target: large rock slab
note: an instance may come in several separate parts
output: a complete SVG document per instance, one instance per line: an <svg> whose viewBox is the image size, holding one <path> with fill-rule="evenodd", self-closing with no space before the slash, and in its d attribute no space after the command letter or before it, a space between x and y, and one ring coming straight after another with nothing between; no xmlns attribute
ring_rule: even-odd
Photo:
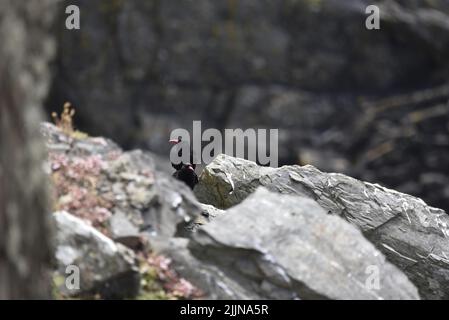
<svg viewBox="0 0 449 320"><path fill-rule="evenodd" d="M421 199L373 184L357 180L342 174L324 173L311 166L286 166L278 168L259 167L253 162L224 155L220 155L210 164L205 169L200 177L200 181L195 190L196 195L200 201L222 208L228 208L241 202L259 186L264 186L270 190L284 194L292 194L313 199L328 212L342 217L360 228L367 238L371 241L386 255L389 260L405 272L418 288L422 297L430 299L449 299L449 240L449 218L443 210L428 206Z"/></svg>
<svg viewBox="0 0 449 320"><path fill-rule="evenodd" d="M173 236L179 232L183 232L183 227L194 221L202 213L202 208L188 186L165 173L156 171L154 166L152 157L148 154L139 150L124 153L109 164L105 171L105 178L102 182L100 188L102 192L112 197L115 207L126 213L130 219L139 229L153 235Z"/></svg>
<svg viewBox="0 0 449 320"><path fill-rule="evenodd" d="M59 275L66 278L66 267L73 265L79 268L80 282L79 289L75 288L71 290L64 285L65 281L59 288L62 293L69 296L90 295L100 294L101 298L130 298L137 295L140 287L140 276L135 256L133 252L122 245L114 242L94 228L90 226L78 218L66 212L55 212L53 215L57 227L56 248L56 259L58 266L58 271Z"/></svg>
<svg viewBox="0 0 449 320"><path fill-rule="evenodd" d="M328 215L315 201L302 197L272 193L264 188L260 188L242 203L228 210L226 214L220 215L208 224L199 228L189 245L193 255L207 264L215 265L229 277L259 298L280 299L419 299L416 288L399 269L387 262L385 258L362 234L358 229L337 216ZM378 277L378 284L372 284L371 273Z"/></svg>

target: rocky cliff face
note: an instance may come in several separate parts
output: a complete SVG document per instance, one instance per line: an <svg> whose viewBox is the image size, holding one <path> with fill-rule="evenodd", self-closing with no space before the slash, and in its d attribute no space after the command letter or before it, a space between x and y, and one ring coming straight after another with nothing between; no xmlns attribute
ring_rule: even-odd
<svg viewBox="0 0 449 320"><path fill-rule="evenodd" d="M51 124L42 124L41 130L46 138L49 154L48 171L56 187L55 210L66 210L53 213L58 226L56 279L60 279L67 263L77 264L86 276L81 290L67 293L61 285L59 292L65 296L135 297L152 298L176 297L210 299L371 299L442 299L448 297L448 218L444 211L428 206L420 199L340 174L326 174L310 166L288 166L277 169L258 166L253 162L222 155L205 168L193 193L188 187L157 169L152 155L138 150L124 152L110 140L66 133ZM160 287L164 294L154 294L155 282ZM148 277L155 272L158 276Z"/></svg>
<svg viewBox="0 0 449 320"><path fill-rule="evenodd" d="M263 186L276 193L290 194L313 199L329 214L340 216L360 229L364 234L390 261L403 270L419 289L422 297L432 299L448 298L448 287L444 284L447 280L449 269L448 256L449 216L442 210L428 206L420 199L375 185L357 180L341 174L324 173L311 166L285 166L277 169L261 167L250 161L221 155L205 168L195 192L200 201L222 208L229 208L243 201L259 186Z"/></svg>
<svg viewBox="0 0 449 320"><path fill-rule="evenodd" d="M120 145L145 147L165 154L169 152L165 139L173 128L191 128L192 120L203 120L203 127L228 128L270 127L280 129L280 160L282 164L312 164L323 170L336 171L372 181L377 181L404 192L420 196L435 206L449 208L448 172L441 164L449 161L447 123L449 90L446 84L449 65L447 60L449 44L448 6L446 1L376 1L381 10L381 31L365 30L365 9L373 1L347 0L310 1L306 0L259 1L214 0L182 1L100 1L79 0L62 2L60 19L66 18L63 10L68 3L80 5L82 20L81 30L72 32L59 27L56 34L60 44L48 109L54 111L67 100L77 107L81 127L92 133L113 137Z"/></svg>
<svg viewBox="0 0 449 320"><path fill-rule="evenodd" d="M120 298L191 298L197 295L196 288L187 281L181 278L170 268L170 258L152 255L151 243L157 239L169 239L176 236L184 236L207 220L201 213L206 212L188 187L158 168L164 168L150 153L139 150L125 152L112 141L101 137L94 138L64 125L55 126L49 123L42 123L41 132L45 139L48 153L48 160L45 166L54 187L54 209L53 219L57 227L56 247L55 255L57 263L53 278L57 298L81 297ZM79 288L68 289L66 285L66 270L67 266L77 266L80 276Z"/></svg>

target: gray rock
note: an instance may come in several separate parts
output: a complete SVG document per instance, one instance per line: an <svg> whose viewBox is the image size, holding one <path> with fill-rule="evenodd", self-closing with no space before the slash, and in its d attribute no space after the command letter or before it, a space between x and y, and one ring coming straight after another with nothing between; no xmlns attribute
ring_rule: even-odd
<svg viewBox="0 0 449 320"><path fill-rule="evenodd" d="M171 163L166 158L167 165L162 164L163 160L159 157L154 157L152 153L139 150L124 152L113 141L100 137L85 137L81 138L67 134L51 123L41 123L40 130L46 141L47 149L50 155L60 155L64 157L64 162L70 163L72 161L82 162L85 160L94 159L99 172L95 174L94 193L108 209L124 213L127 221L131 223L136 230L154 235L172 236L179 232L185 232L182 228L201 216L202 209L189 187L171 176L169 167ZM123 216L112 217L122 222L110 224L112 236L120 238L131 246L137 239L135 235L125 240L121 234L125 230L118 230L121 223L128 224L123 220ZM81 176L77 178L82 182L90 177ZM47 171L51 172L51 166L47 164ZM129 227L122 227L127 229L129 233ZM91 164L85 164L88 168Z"/></svg>
<svg viewBox="0 0 449 320"><path fill-rule="evenodd" d="M206 166L199 178L199 182L195 187L194 192L199 201L206 204L209 204L221 209L226 209L242 201L260 185L264 185L260 180L276 171L276 169L268 167L259 167L256 163L249 161L231 157L223 154L216 157L210 164Z"/></svg>
<svg viewBox="0 0 449 320"><path fill-rule="evenodd" d="M224 213L226 211L219 209L218 209L211 205L201 203L202 212L202 216L208 219L208 221L209 221Z"/></svg>
<svg viewBox="0 0 449 320"><path fill-rule="evenodd" d="M49 212L51 205L51 192L42 165L46 155L44 145L39 133L39 123L43 118L41 110L51 81L50 64L54 55L56 46L52 34L53 26L58 16L58 5L56 0L24 1L2 0L0 6L0 194L0 300L51 299L50 273L52 258L52 240L53 230Z"/></svg>
<svg viewBox="0 0 449 320"><path fill-rule="evenodd" d="M130 222L125 213L121 211L115 211L109 220L109 229L111 236L113 240L122 244L130 248L136 248L141 244L141 240L138 228L134 224Z"/></svg>
<svg viewBox="0 0 449 320"><path fill-rule="evenodd" d="M114 142L112 140L101 137L90 137L80 138L72 137L66 134L58 127L51 123L45 122L40 123L40 131L46 140L47 147L50 151L55 152L65 153L71 156L80 156L99 155L107 157L121 153L120 147Z"/></svg>
<svg viewBox="0 0 449 320"><path fill-rule="evenodd" d="M220 209L215 208L214 206L201 203L200 202L201 210L202 208L201 215L199 216L189 224L186 227L187 230L191 232L195 232L198 228L200 226L205 224L209 222L218 216L224 213L225 213L225 211ZM186 234L184 235L188 236L190 235Z"/></svg>
<svg viewBox="0 0 449 320"><path fill-rule="evenodd" d="M189 239L185 238L161 238L157 237L151 239L151 246L155 253L168 256L172 261L172 265L178 274L191 282L204 293L203 299L231 299L235 300L248 299L256 299L258 296L233 279L229 277L221 270L216 266L207 264L193 256L188 247Z"/></svg>
<svg viewBox="0 0 449 320"><path fill-rule="evenodd" d="M184 232L183 227L196 219L201 213L201 207L188 186L163 172L156 172L152 156L139 150L122 153L118 158L110 162L108 167L105 171L105 178L101 184L105 193L112 192L112 197L116 199L115 204L116 208L126 213L128 218L138 229L152 235L167 236L172 236L179 232Z"/></svg>
<svg viewBox="0 0 449 320"><path fill-rule="evenodd" d="M120 244L116 243L101 233L78 218L66 212L61 211L53 214L57 226L56 249L56 258L58 266L58 274L64 278L67 276L66 271L67 266L74 265L78 267L80 272L80 285L79 289L69 290L64 284L59 288L62 293L71 296L98 294L104 298L131 298L137 296L140 286L140 276L134 253L129 249Z"/></svg>
<svg viewBox="0 0 449 320"><path fill-rule="evenodd" d="M428 206L421 199L373 184L357 180L341 174L324 173L311 166L286 166L279 168L260 167L252 162L223 155L220 155L206 167L200 177L200 181L194 191L200 201L222 208L226 208L238 204L261 185L272 191L287 194L293 194L314 199L329 213L340 216L359 227L366 237L375 244L377 248L385 254L389 260L405 272L418 288L422 297L430 299L440 299L449 298L449 244L448 240L449 230L449 218L443 210Z"/></svg>
<svg viewBox="0 0 449 320"><path fill-rule="evenodd" d="M191 129L192 121L201 119L205 128L280 128L279 151L281 163L312 164L324 170L339 171L371 181L378 181L402 191L415 194L440 207L449 208L448 178L431 186L418 183L421 173L440 173L447 178L449 172L439 164L449 162L447 130L448 111L440 113L438 121L426 122L416 125L408 120L412 112L428 111L449 99L448 91L437 97L424 90L425 101L413 102L425 87L440 92L440 85L447 83L449 46L449 6L447 1L401 0L375 1L380 8L381 30L366 30L364 24L367 17L365 10L374 0L345 0L307 1L303 0L259 1L204 0L152 1L130 0L109 2L78 0L77 4L83 13L81 30L74 31L56 27L55 33L59 42L52 92L47 104L50 112L68 99L76 106L84 131L113 138L127 148L144 146L163 155L169 152L168 133L175 128ZM64 0L60 7L59 17L65 17L64 9L74 1ZM373 112L377 115L366 127L364 118ZM402 100L393 110L383 106ZM391 149L388 141L392 140L400 147ZM311 149L318 156L309 157Z"/></svg>
<svg viewBox="0 0 449 320"><path fill-rule="evenodd" d="M315 201L302 197L275 194L261 187L240 204L234 207L199 229L193 236L189 247L194 256L206 264L218 267L228 277L259 298L278 299L415 299L419 298L417 290L402 272L387 261L383 255L370 242L366 240L358 229L337 216L328 215ZM379 277L377 283L372 284L371 273Z"/></svg>

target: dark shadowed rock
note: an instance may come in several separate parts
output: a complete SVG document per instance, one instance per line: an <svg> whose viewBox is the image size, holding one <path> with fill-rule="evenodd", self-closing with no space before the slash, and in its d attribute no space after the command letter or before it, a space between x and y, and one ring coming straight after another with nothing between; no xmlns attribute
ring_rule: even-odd
<svg viewBox="0 0 449 320"><path fill-rule="evenodd" d="M67 266L74 265L79 268L80 282L79 290L77 289L71 290L66 287L64 282L59 289L63 293L69 296L73 296L97 294L104 298L130 298L135 297L138 293L140 285L140 276L134 253L122 245L114 242L94 228L88 225L80 219L66 212L61 211L53 214L57 227L57 239L56 258L58 265L58 274L64 278L67 276L66 271Z"/></svg>
<svg viewBox="0 0 449 320"><path fill-rule="evenodd" d="M419 298L416 288L401 271L387 261L383 255L371 243L366 240L358 229L337 216L328 215L316 202L304 197L276 194L260 188L240 204L228 210L208 224L200 228L194 235L189 247L193 255L205 263L218 267L229 277L259 298L282 299L414 299ZM374 270L379 277L379 286L371 287L370 273Z"/></svg>
<svg viewBox="0 0 449 320"><path fill-rule="evenodd" d="M421 199L373 184L357 180L341 174L324 173L311 166L285 166L277 169L258 166L252 162L223 155L220 155L210 164L205 169L200 177L200 182L194 191L200 201L211 204L219 208L227 208L241 202L259 186L264 186L272 191L287 194L292 194L313 199L329 213L337 215L359 227L366 237L375 244L377 248L385 254L389 260L405 272L418 288L423 298L438 299L449 298L449 286L447 285L449 277L449 245L447 237L449 236L449 218L443 210L428 206Z"/></svg>
<svg viewBox="0 0 449 320"><path fill-rule="evenodd" d="M377 181L407 193L418 195L433 205L447 209L449 205L448 170L440 164L449 162L448 141L447 76L449 69L449 6L447 1L425 0L403 1L342 0L310 1L301 0L257 1L205 0L151 1L130 0L121 1L61 0L58 25L63 26L66 18L65 9L69 4L78 4L82 13L82 28L74 32L65 28L54 28L59 44L53 84L47 107L52 112L68 99L77 107L80 127L92 133L111 137L128 148L145 146L163 155L168 154L167 135L175 128L191 129L192 121L201 119L204 127L225 128L280 128L279 148L280 162L288 164L311 164L323 170L343 172L370 181ZM380 30L365 29L366 8L373 3L380 7ZM438 97L425 91L426 98L419 103L410 102L426 88L437 92L444 83L447 91ZM394 109L386 100L401 101Z"/></svg>

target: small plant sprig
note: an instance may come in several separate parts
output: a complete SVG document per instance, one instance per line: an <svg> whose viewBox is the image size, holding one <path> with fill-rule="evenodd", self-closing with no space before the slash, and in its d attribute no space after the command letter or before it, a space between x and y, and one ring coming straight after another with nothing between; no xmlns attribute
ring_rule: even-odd
<svg viewBox="0 0 449 320"><path fill-rule="evenodd" d="M74 138L81 139L88 137L88 135L80 131L74 129L74 116L76 112L70 102L65 102L63 106L63 110L59 117L56 112L52 112L51 116L56 126L61 129L63 133Z"/></svg>

